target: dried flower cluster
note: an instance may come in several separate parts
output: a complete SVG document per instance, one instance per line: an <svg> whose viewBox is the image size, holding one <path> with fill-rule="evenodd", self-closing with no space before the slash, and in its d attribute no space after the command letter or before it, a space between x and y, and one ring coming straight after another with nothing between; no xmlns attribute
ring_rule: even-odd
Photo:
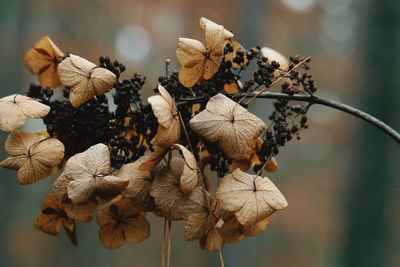
<svg viewBox="0 0 400 267"><path fill-rule="evenodd" d="M0 163L0 167L18 170L18 181L22 184L34 183L52 174L59 174L53 185L51 194L46 197L35 227L49 234L58 235L63 226L73 244L77 245L75 221L86 222L92 219L97 208L97 220L100 240L104 247L112 249L122 246L125 242L134 243L143 242L150 234L150 226L145 212L151 212L169 221L185 220L184 237L186 241L199 240L201 247L210 250L220 250L224 243L235 242L247 236L253 236L266 229L274 212L287 206L286 199L270 179L261 174L262 171L274 172L277 168L275 157L282 146L294 136L298 137L301 129L307 128L306 107L283 100L277 101L268 127L262 119L247 110L246 96L260 89L265 90L280 81L282 92L291 95L295 93L312 94L316 88L311 76L307 73L309 60L297 57L291 58L291 62L273 49L256 47L246 50L234 39L234 35L224 27L202 17L199 24L205 33L205 44L193 39L179 38L176 56L181 68L159 77L159 83L154 90L157 94L148 98L148 104L142 102L140 93L145 81L145 77L136 72L130 79L120 80L121 73L125 71L125 65L101 56L98 65L74 54L62 52L48 37L43 37L24 57L25 64L32 73L39 76L40 85L31 84L27 96L17 94L0 98L0 130L11 131L4 147L10 157ZM42 118L47 127L46 134L25 132L17 129L23 126L27 118ZM256 69L251 80L243 81L240 75L254 61ZM62 90L63 98L53 97L54 90ZM113 99L115 110L111 111L108 105L108 97ZM208 167L221 178L210 176ZM217 183L209 183L209 178L217 179ZM215 189L209 184L218 184ZM251 173L250 167L257 172Z"/></svg>

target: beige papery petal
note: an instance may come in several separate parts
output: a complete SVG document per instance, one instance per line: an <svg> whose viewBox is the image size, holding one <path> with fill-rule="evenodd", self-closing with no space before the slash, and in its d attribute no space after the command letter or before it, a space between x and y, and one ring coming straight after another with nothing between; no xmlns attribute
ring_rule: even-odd
<svg viewBox="0 0 400 267"><path fill-rule="evenodd" d="M93 211L95 210L97 206L96 202L91 200L86 203L78 204L72 204L71 200L68 197L67 188L69 182L73 180L69 178L62 174L56 180L53 185L52 190L57 199L63 203L64 209L68 216L72 219L82 222L87 222L91 220Z"/></svg>
<svg viewBox="0 0 400 267"><path fill-rule="evenodd" d="M18 182L22 184L31 184L49 176L51 173L53 166L57 166L62 160L64 156L64 146L60 141L55 138L50 138L40 134L36 134L17 130L11 132L6 141L5 148L7 153L10 155L7 159L0 163L0 167L18 170Z"/></svg>
<svg viewBox="0 0 400 267"><path fill-rule="evenodd" d="M222 94L218 94L212 97L207 104L206 109L201 112L190 120L190 124L194 131L198 133L202 137L212 142L217 142L222 150L229 156L235 159L242 159L247 157L252 148L253 142L266 128L266 126L264 122L256 116L249 112L243 107Z"/></svg>
<svg viewBox="0 0 400 267"><path fill-rule="evenodd" d="M174 101L166 89L162 86L158 84L159 95L152 96L148 98L148 101L151 105L153 112L157 119L159 124L158 130L156 135L152 141L153 145L165 148L169 148L176 142L179 140L181 131L180 126L179 119L176 107Z"/></svg>
<svg viewBox="0 0 400 267"><path fill-rule="evenodd" d="M62 61L64 55L48 36L44 36L36 43L34 47L27 52L24 57L24 63L31 73L39 75L39 80L42 86L48 89L55 88L61 84L57 71L58 64Z"/></svg>
<svg viewBox="0 0 400 267"><path fill-rule="evenodd" d="M50 111L50 107L39 102L29 97L17 94L7 96L0 99L0 130L7 131L11 131L19 128L24 125L27 117L36 119L44 117Z"/></svg>
<svg viewBox="0 0 400 267"><path fill-rule="evenodd" d="M110 175L111 170L110 163L110 156L108 147L103 144L98 144L91 147L87 150L81 153L76 154L67 161L63 175L72 180L68 183L67 188L68 198L71 200L72 204L79 204L86 203L98 199L111 199L118 195L125 189L129 182L125 179Z"/></svg>
<svg viewBox="0 0 400 267"><path fill-rule="evenodd" d="M141 171L149 171L153 169L163 158L167 153L168 151L168 149L163 147L157 146L155 146L155 149L153 153L148 157L146 161L145 161L140 165L138 169Z"/></svg>
<svg viewBox="0 0 400 267"><path fill-rule="evenodd" d="M177 168L174 164L172 160L169 166L163 162L160 162L152 171L154 179L150 187L150 194L154 199L155 204L157 211L154 213L171 221L181 220L186 218L185 210L183 206L186 196L180 189L180 176L175 173ZM185 163L181 160L181 166Z"/></svg>
<svg viewBox="0 0 400 267"><path fill-rule="evenodd" d="M61 226L64 226L64 230L65 229L70 240L74 246L77 246L76 229L76 224L74 220L70 218L65 214L63 205L53 194L49 194L43 202L41 214L40 214L35 223L35 228L40 230L51 235L58 235L61 230Z"/></svg>
<svg viewBox="0 0 400 267"><path fill-rule="evenodd" d="M113 86L116 80L115 74L104 68L98 67L93 63L81 57L71 54L68 58L64 59L58 66L58 74L63 85L70 87L70 99L71 103L75 108L86 102L94 96L102 95Z"/></svg>
<svg viewBox="0 0 400 267"><path fill-rule="evenodd" d="M181 84L187 87L192 87L202 76L206 79L210 79L218 69L222 61L224 54L223 55L224 41L224 29L222 26L215 24L211 24L206 27L206 38L207 48L200 42L196 40L187 38L179 38L179 41L176 53L177 58L181 66L178 77Z"/></svg>
<svg viewBox="0 0 400 267"><path fill-rule="evenodd" d="M199 240L200 244L200 246L202 249L206 249L209 251L217 251L223 247L224 241L222 237L219 229L212 227L208 232L208 233Z"/></svg>
<svg viewBox="0 0 400 267"><path fill-rule="evenodd" d="M237 169L232 173L227 175L223 178L218 186L216 194L216 198L220 206L228 211L234 212L236 217L240 224L247 226L247 225L254 224L264 219L269 216L277 210L284 209L287 205L287 201L275 185L266 177L263 178L259 176L247 174L239 169Z"/></svg>
<svg viewBox="0 0 400 267"><path fill-rule="evenodd" d="M145 213L139 210L134 206L132 204L130 200L122 198L99 210L97 217L97 222L101 227L99 234L100 240L103 246L109 249L114 249L122 246L124 242L133 243L139 243L147 239L150 234L150 225L145 217Z"/></svg>
<svg viewBox="0 0 400 267"><path fill-rule="evenodd" d="M232 38L234 37L233 33L225 29L224 28L223 35L224 33L224 38L225 40L223 46L224 47L229 43L233 48L233 52L225 55L224 58L225 62L229 61L232 63L232 67L235 68L239 68L244 66L247 65L248 61L245 55L244 60L245 61L240 64L232 61L236 57L236 53L238 49L244 49L237 41ZM203 17L201 17L199 21L200 26L205 32L208 25L218 26L221 26L210 20Z"/></svg>
<svg viewBox="0 0 400 267"><path fill-rule="evenodd" d="M215 24L207 25L205 32L206 38L206 42L209 54L209 59L206 55L203 78L207 80L213 77L213 76L217 71L224 57L224 30L223 26Z"/></svg>
<svg viewBox="0 0 400 267"><path fill-rule="evenodd" d="M150 193L150 188L153 178L152 173L148 170L142 171L138 169L143 163L148 161L148 156L143 156L137 160L133 163L127 164L122 167L118 173L117 176L130 181L124 192L122 192L122 196L126 198L131 200L132 204L136 207L144 211L155 211L154 200Z"/></svg>
<svg viewBox="0 0 400 267"><path fill-rule="evenodd" d="M199 239L205 235L209 231L213 228L218 219L222 212L220 208L217 207L217 203L214 197L206 191L203 191L202 187L197 187L190 195L189 199L185 201L185 211L187 214L187 221L185 227L184 233L184 237L185 241L190 241L194 240ZM206 200L208 201L210 209L208 209Z"/></svg>
<svg viewBox="0 0 400 267"><path fill-rule="evenodd" d="M181 173L180 180L180 189L186 194L188 194L192 192L195 188L198 183L197 167L197 163L195 158L193 154L186 148L183 146L179 144L175 144L174 147L175 148L181 152L184 160L183 169Z"/></svg>
<svg viewBox="0 0 400 267"><path fill-rule="evenodd" d="M213 25L222 26L206 18L202 17L199 20L199 22L201 29L205 31L207 26L209 25ZM224 32L224 38L227 39L235 37L233 36L235 35L231 32L225 29L224 28L223 34Z"/></svg>

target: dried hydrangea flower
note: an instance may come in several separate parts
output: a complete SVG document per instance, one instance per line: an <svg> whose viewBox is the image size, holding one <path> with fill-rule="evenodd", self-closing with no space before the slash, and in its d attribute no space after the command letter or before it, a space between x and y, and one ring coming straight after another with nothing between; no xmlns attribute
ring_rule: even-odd
<svg viewBox="0 0 400 267"><path fill-rule="evenodd" d="M183 168L185 164L184 160L179 157L173 157L168 165L161 161L153 170L154 179L150 188L150 194L154 199L155 204L157 211L154 213L171 221L180 220L187 218L183 207L186 196L180 188L180 180Z"/></svg>
<svg viewBox="0 0 400 267"><path fill-rule="evenodd" d="M151 105L153 112L156 117L158 121L159 125L156 136L151 141L153 145L158 146L164 148L168 148L170 147L179 140L181 132L179 119L176 107L174 101L166 89L162 86L158 84L159 95L152 96L148 98L148 101Z"/></svg>
<svg viewBox="0 0 400 267"><path fill-rule="evenodd" d="M147 239L150 234L150 226L145 216L145 213L134 207L129 199L122 198L99 210L97 217L97 222L101 227L99 233L100 241L105 248L114 249L121 247L125 242L132 243L139 243Z"/></svg>
<svg viewBox="0 0 400 267"><path fill-rule="evenodd" d="M67 185L68 198L75 204L86 203L95 200L109 200L120 194L125 189L129 182L128 180L118 177L110 175L111 171L110 162L110 155L108 147L103 144L97 144L84 151L73 156L67 161L63 175L72 180Z"/></svg>
<svg viewBox="0 0 400 267"><path fill-rule="evenodd" d="M195 188L197 185L199 181L198 180L197 163L195 158L193 154L186 148L182 145L178 144L175 144L174 147L175 148L181 152L184 160L184 164L179 165L183 167L181 171L176 170L177 175L180 176L180 188L182 192L186 194L190 194Z"/></svg>
<svg viewBox="0 0 400 267"><path fill-rule="evenodd" d="M181 84L187 87L191 87L202 77L207 80L213 77L213 76L218 69L223 59L224 55L223 51L224 47L224 39L225 41L224 29L221 25L213 24L207 25L205 32L207 48L200 41L187 38L179 38L178 49L177 47L176 54L177 58L181 66L178 77Z"/></svg>
<svg viewBox="0 0 400 267"><path fill-rule="evenodd" d="M70 102L74 107L78 107L96 95L102 95L113 86L116 80L116 75L107 69L100 67L98 67L93 63L83 58L76 55L70 54L70 56L64 59L58 66L58 74L63 85L70 87Z"/></svg>
<svg viewBox="0 0 400 267"><path fill-rule="evenodd" d="M188 200L185 201L185 211L187 214L187 221L185 225L184 236L185 241L190 241L194 240L199 239L205 235L214 226L222 212L222 210L218 207L214 197L206 191L204 191L201 187L197 187L190 195ZM207 206L208 201L210 211Z"/></svg>
<svg viewBox="0 0 400 267"><path fill-rule="evenodd" d="M76 224L74 220L68 217L64 210L62 203L52 194L48 194L44 200L42 206L41 213L34 224L35 228L40 230L51 235L57 235L61 232L61 227L63 226L70 240L74 246L77 246L76 229Z"/></svg>
<svg viewBox="0 0 400 267"><path fill-rule="evenodd" d="M2 162L0 163L0 167L9 169L18 170L18 182L22 184L32 184L50 175L52 171L52 167L58 165L62 160L64 156L64 146L60 141L55 138L50 138L44 135L31 133L19 130L16 130L11 132L6 141L5 146L5 150L10 156Z"/></svg>
<svg viewBox="0 0 400 267"><path fill-rule="evenodd" d="M248 61L246 57L247 56L244 56L244 60L242 63L238 64L232 60L236 57L236 53L238 49L244 49L237 41L233 39L234 35L233 33L225 29L224 30L224 36L225 40L224 45L225 48L228 43L233 47L233 52L229 53L225 55L224 59L226 62L229 61L232 63L232 67L235 68L239 68L244 66L247 65ZM202 30L206 31L207 26L211 25L222 26L206 18L202 17L199 19L199 23Z"/></svg>
<svg viewBox="0 0 400 267"><path fill-rule="evenodd" d="M239 169L237 169L232 173L227 175L222 179L217 188L216 194L216 198L219 204L222 208L235 213L235 215L240 224L245 225L255 224L269 216L277 210L284 209L287 205L287 201L275 185L266 177L263 178L259 176L247 174Z"/></svg>
<svg viewBox="0 0 400 267"><path fill-rule="evenodd" d="M153 180L153 176L149 170L142 171L138 169L142 164L148 160L148 156L143 156L137 160L133 163L127 164L123 166L118 173L117 176L130 181L125 190L121 193L123 197L131 200L132 204L136 207L144 211L155 211L154 200L150 193L150 187Z"/></svg>
<svg viewBox="0 0 400 267"><path fill-rule="evenodd" d="M35 74L39 76L39 80L41 84L44 88L50 89L58 87L61 83L57 71L58 65L63 59L64 55L56 45L52 41L48 36L44 36L33 46L35 47L31 49L24 55L24 63L31 73Z"/></svg>
<svg viewBox="0 0 400 267"><path fill-rule="evenodd" d="M212 142L217 142L221 149L229 156L235 159L242 159L247 157L252 148L253 142L266 128L265 123L260 119L235 102L222 94L217 94L210 99L207 104L206 109L201 112L190 120L190 124L194 131L198 133L202 137Z"/></svg>
<svg viewBox="0 0 400 267"><path fill-rule="evenodd" d="M0 130L6 131L10 131L15 130L19 128L25 124L27 117L36 119L41 118L48 114L50 110L50 107L35 100L29 97L17 94L12 95L0 98Z"/></svg>
<svg viewBox="0 0 400 267"><path fill-rule="evenodd" d="M260 138L258 138L254 140L251 152L248 155L245 159L237 160L233 160L232 164L229 167L229 171L232 172L236 169L239 168L243 171L247 171L250 167L255 167L253 166L263 164L260 160L258 155L257 154L257 150L261 150L263 142ZM264 171L270 172L274 172L277 170L278 166L276 159L273 157L271 157L266 165L263 170Z"/></svg>
<svg viewBox="0 0 400 267"><path fill-rule="evenodd" d="M68 197L67 189L68 187L68 183L73 180L62 174L57 178L52 187L53 193L56 197L63 205L65 211L69 217L78 221L83 222L87 222L91 220L93 211L96 209L97 205L96 201L90 200L85 203L76 204L72 204L71 200Z"/></svg>

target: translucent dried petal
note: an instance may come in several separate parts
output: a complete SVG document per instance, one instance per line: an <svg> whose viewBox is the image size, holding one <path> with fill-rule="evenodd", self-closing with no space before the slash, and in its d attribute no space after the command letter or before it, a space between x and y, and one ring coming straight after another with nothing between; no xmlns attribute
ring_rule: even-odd
<svg viewBox="0 0 400 267"><path fill-rule="evenodd" d="M214 226L218 219L222 211L222 210L217 207L217 204L213 196L206 191L203 192L203 190L201 187L197 187L190 195L188 200L185 203L185 210L187 214L187 221L185 225L185 229L184 234L185 241L190 241L194 240L199 239L203 236ZM207 204L207 200L209 205L210 211L208 209Z"/></svg>
<svg viewBox="0 0 400 267"><path fill-rule="evenodd" d="M27 117L36 119L44 117L50 111L50 107L39 102L29 97L17 94L7 96L0 99L0 130L6 131L10 131L15 130L19 128L24 125Z"/></svg>
<svg viewBox="0 0 400 267"><path fill-rule="evenodd" d="M244 108L222 94L218 94L212 97L207 104L206 109L201 112L190 120L191 127L201 136L211 142L217 142L223 151L229 156L235 159L242 159L247 157L252 148L253 142L266 128L265 123L257 117L249 112Z"/></svg>
<svg viewBox="0 0 400 267"><path fill-rule="evenodd" d="M263 178L262 177L245 173L239 169L236 169L233 173L225 176L218 185L216 196L218 202L222 207L228 211L235 212L235 215L240 224L245 225L255 224L269 216L277 210L284 209L287 205L287 201L278 189L267 177Z"/></svg>
<svg viewBox="0 0 400 267"><path fill-rule="evenodd" d="M130 181L124 192L122 192L122 196L128 199L130 199L134 206L144 211L155 211L154 200L150 194L150 188L153 178L151 172L147 170L143 171L139 170L139 166L140 166L149 159L145 156L139 159L133 163L127 164L122 167L118 173L117 176Z"/></svg>
<svg viewBox="0 0 400 267"><path fill-rule="evenodd" d="M174 147L180 151L181 151L185 162L180 179L180 189L186 194L188 194L192 192L195 188L198 183L197 167L197 163L195 158L194 156L188 149L183 146L179 144L175 144Z"/></svg>
<svg viewBox="0 0 400 267"><path fill-rule="evenodd" d="M71 103L75 108L86 102L94 96L98 96L103 94L113 86L116 80L115 74L104 68L98 67L93 63L76 55L70 54L70 56L61 62L58 67L58 74L63 85L70 87L70 99Z"/></svg>
<svg viewBox="0 0 400 267"><path fill-rule="evenodd" d="M72 204L81 204L93 201L98 197L102 199L111 199L120 194L125 189L129 182L122 178L110 175L111 170L110 165L110 156L108 147L103 144L97 144L84 151L73 156L67 161L63 175L72 180L68 183L67 188L68 197L72 202Z"/></svg>
<svg viewBox="0 0 400 267"><path fill-rule="evenodd" d="M206 18L202 17L199 20L199 22L201 29L205 31L207 26L210 25L217 25L218 27L218 24ZM224 30L224 38L227 39L235 37L233 36L235 35L231 32L225 29ZM219 26L221 26L220 24Z"/></svg>
<svg viewBox="0 0 400 267"><path fill-rule="evenodd" d="M17 130L11 132L6 141L5 147L7 152L10 156L7 159L0 163L0 167L18 170L18 182L22 184L31 184L49 176L51 173L53 166L57 166L62 160L64 156L64 145L58 140L54 138L50 138L40 134L36 134Z"/></svg>

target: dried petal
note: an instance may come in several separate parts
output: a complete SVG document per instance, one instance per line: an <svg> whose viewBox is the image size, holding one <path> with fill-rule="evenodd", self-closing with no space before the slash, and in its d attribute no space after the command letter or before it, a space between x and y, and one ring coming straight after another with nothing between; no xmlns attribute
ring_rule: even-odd
<svg viewBox="0 0 400 267"><path fill-rule="evenodd" d="M155 205L157 209L156 214L166 218L171 221L177 220L181 220L185 218L185 211L183 205L185 198L185 194L181 191L179 187L180 185L179 176L175 176L171 170L164 162L160 162L153 170L153 174L155 178L151 184L150 190L150 194L154 199Z"/></svg>
<svg viewBox="0 0 400 267"><path fill-rule="evenodd" d="M187 214L187 221L185 227L184 235L185 241L190 241L194 240L199 239L203 236L214 226L218 219L222 211L222 210L217 207L217 204L213 196L206 191L203 192L203 190L201 187L197 187L190 195L188 200L185 203L185 210Z"/></svg>
<svg viewBox="0 0 400 267"><path fill-rule="evenodd" d="M75 246L77 245L76 234L76 225L74 220L70 218L65 214L63 205L53 194L49 194L43 202L42 207L42 211L35 223L35 228L40 230L51 235L58 235L61 230L61 226L63 225L73 245Z"/></svg>
<svg viewBox="0 0 400 267"><path fill-rule="evenodd" d="M62 84L61 83L57 71L58 65L62 60L64 55L48 36L44 36L36 43L34 47L27 52L24 57L24 63L31 73L39 75L39 80L42 86L48 89L54 88Z"/></svg>
<svg viewBox="0 0 400 267"><path fill-rule="evenodd" d="M109 249L114 249L122 246L124 242L133 243L138 243L147 239L150 234L150 226L145 217L145 214L133 206L130 200L122 198L120 200L112 202L111 204L100 209L97 215L97 222L101 227L99 234L100 240L103 246Z"/></svg>
<svg viewBox="0 0 400 267"><path fill-rule="evenodd" d="M179 144L175 144L174 147L180 151L181 151L185 162L184 167L181 173L180 180L180 189L186 194L188 194L192 192L195 188L198 183L197 166L196 160L193 154L187 149L183 146Z"/></svg>
<svg viewBox="0 0 400 267"><path fill-rule="evenodd" d="M11 132L7 139L5 146L6 152L10 155L7 159L0 163L0 167L18 170L18 182L22 184L31 184L49 176L51 173L53 166L57 166L62 160L64 156L64 145L58 140L54 138L50 138L40 134L36 134L17 130Z"/></svg>
<svg viewBox="0 0 400 267"><path fill-rule="evenodd" d="M235 159L242 159L247 157L251 150L253 142L266 128L265 123L257 117L235 102L221 94L212 97L207 104L206 109L201 112L190 120L191 127L201 136L211 142L217 142L223 151L229 156Z"/></svg>
<svg viewBox="0 0 400 267"><path fill-rule="evenodd" d="M277 210L284 209L287 205L286 200L278 189L267 177L263 178L262 177L245 173L239 169L236 169L233 173L225 176L221 181L217 188L216 197L219 204L228 211L235 212L235 215L240 224L245 225L255 224L269 216Z"/></svg>
<svg viewBox="0 0 400 267"><path fill-rule="evenodd" d="M72 180L67 185L68 198L72 201L72 204L81 204L93 201L98 197L102 199L111 199L120 194L125 189L129 182L122 178L110 175L111 171L110 164L110 156L108 147L103 144L98 144L91 147L87 150L81 153L76 154L67 161L63 175Z"/></svg>
<svg viewBox="0 0 400 267"><path fill-rule="evenodd" d="M209 25L213 25L222 26L206 18L202 17L199 20L199 22L201 29L205 31L207 26ZM227 39L232 38L234 37L233 33L225 29L224 30L224 38Z"/></svg>
<svg viewBox="0 0 400 267"><path fill-rule="evenodd" d="M145 156L139 159L133 163L127 164L122 167L118 173L117 176L130 181L124 192L122 192L122 196L128 199L130 199L133 205L144 211L155 211L154 200L150 194L150 187L153 179L152 175L150 171L143 171L139 170L139 166L140 166L149 159Z"/></svg>
<svg viewBox="0 0 400 267"><path fill-rule="evenodd" d="M70 56L61 62L58 67L58 74L63 85L70 87L70 99L71 103L75 108L86 102L94 96L98 96L103 94L113 86L116 80L115 74L104 68L98 67L93 63L76 55L70 54Z"/></svg>
<svg viewBox="0 0 400 267"><path fill-rule="evenodd" d="M44 117L50 111L50 107L39 102L29 97L17 94L7 96L0 99L0 130L7 131L11 131L19 128L24 125L27 117L36 119Z"/></svg>

